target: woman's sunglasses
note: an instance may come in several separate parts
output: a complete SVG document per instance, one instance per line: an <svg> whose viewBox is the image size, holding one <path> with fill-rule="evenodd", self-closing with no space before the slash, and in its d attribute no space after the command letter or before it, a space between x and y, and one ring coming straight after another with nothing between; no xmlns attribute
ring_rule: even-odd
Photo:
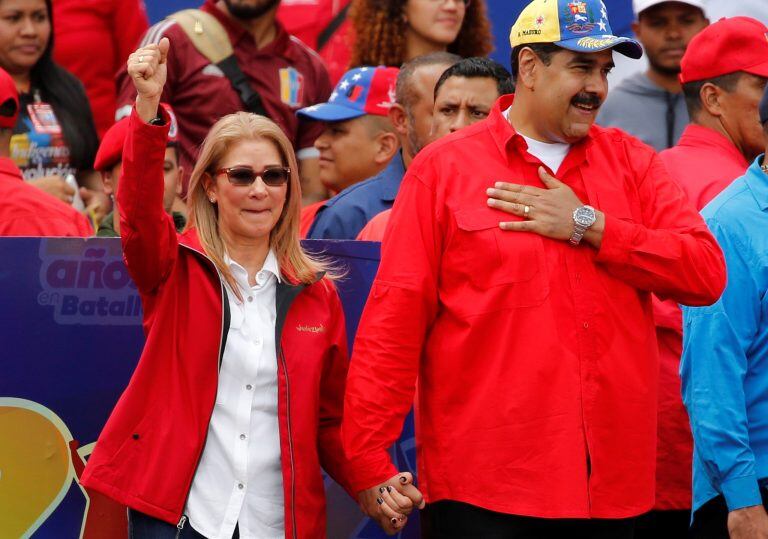
<svg viewBox="0 0 768 539"><path fill-rule="evenodd" d="M290 169L287 167L277 167L279 166L268 167L259 172L254 171L254 169L248 166L238 166L229 168L223 168L216 171L216 175L225 174L231 184L238 186L248 186L254 183L256 178L260 178L268 186L279 186L287 182L290 176Z"/></svg>

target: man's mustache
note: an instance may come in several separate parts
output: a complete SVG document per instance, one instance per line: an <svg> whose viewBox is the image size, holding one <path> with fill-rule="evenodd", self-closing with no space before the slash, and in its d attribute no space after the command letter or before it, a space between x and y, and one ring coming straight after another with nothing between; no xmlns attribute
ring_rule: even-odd
<svg viewBox="0 0 768 539"><path fill-rule="evenodd" d="M592 106L596 108L601 107L602 101L598 95L593 93L582 92L573 97L571 101L572 105L579 105Z"/></svg>

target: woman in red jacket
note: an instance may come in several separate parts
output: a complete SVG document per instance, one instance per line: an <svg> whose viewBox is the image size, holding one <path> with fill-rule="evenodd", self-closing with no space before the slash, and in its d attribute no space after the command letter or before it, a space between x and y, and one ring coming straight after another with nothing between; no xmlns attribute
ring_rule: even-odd
<svg viewBox="0 0 768 539"><path fill-rule="evenodd" d="M167 39L139 50L128 59L128 69L138 93L124 149L122 174L118 196L124 258L142 297L146 343L137 368L101 434L81 482L129 507L130 538L196 537L316 538L325 536L325 505L321 466L342 485L351 483L339 436L347 360L343 312L333 284L322 276L323 264L304 254L297 239L301 196L296 161L289 142L276 123L246 112L224 116L210 131L193 172L189 192L190 217L186 231L177 237L171 218L163 211L163 159L169 125L167 114L158 105L165 78L165 58L170 44Z"/></svg>

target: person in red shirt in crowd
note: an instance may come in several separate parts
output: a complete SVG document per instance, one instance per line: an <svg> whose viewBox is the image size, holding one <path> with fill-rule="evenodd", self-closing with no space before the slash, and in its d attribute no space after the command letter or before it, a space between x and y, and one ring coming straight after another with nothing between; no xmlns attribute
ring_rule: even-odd
<svg viewBox="0 0 768 539"><path fill-rule="evenodd" d="M269 117L281 126L296 150L302 179L302 192L306 202L315 202L326 193L317 179L317 151L312 145L323 129L322 124L301 119L294 114L300 108L327 101L332 87L321 58L305 44L288 34L276 17L279 0L206 0L200 9L216 18L226 30L232 44L237 62L252 89L258 93ZM167 19L151 26L141 42L141 46L156 42L165 35L172 43L168 64L168 82L164 89L163 101L171 105L178 119L180 132L181 167L191 171L197 149L213 124L224 115L245 109L245 104L221 69L200 53L181 27L173 20ZM124 66L118 74L118 119L128 114L135 98L135 91Z"/></svg>
<svg viewBox="0 0 768 539"><path fill-rule="evenodd" d="M430 142L487 118L495 101L502 95L514 93L514 86L510 74L503 66L488 58L471 57L460 61L447 69L439 78L434 89L434 104L430 134ZM392 209L388 209L373 217L358 234L357 239L363 241L382 241Z"/></svg>
<svg viewBox="0 0 768 539"><path fill-rule="evenodd" d="M681 187L695 207L700 210L736 178L743 175L750 164L764 149L762 127L759 122L758 107L768 76L768 28L757 20L745 17L735 17L721 20L709 26L692 39L682 60L680 76L691 122L684 131L677 145L660 153L659 157L671 176ZM692 439L688 417L681 398L681 381L678 373L682 347L682 315L676 301L655 299L653 305L660 360L660 378L658 412L658 434L655 511L649 517L647 536L652 537L663 528L682 538L686 533L690 523L692 472Z"/></svg>
<svg viewBox="0 0 768 539"><path fill-rule="evenodd" d="M114 199L119 189L119 181L122 174L123 149L129 128L129 118L123 118L117 122L106 132L95 158L94 168L101 173L105 193ZM177 197L181 192L181 179L183 175L183 170L179 165L178 136L178 126L172 110L167 104L161 103L170 118L170 125L163 165L164 186L163 197L163 208L173 219L177 232L182 232L186 224L185 214L172 210ZM120 217L117 205L113 205L113 210L98 224L97 237L120 237Z"/></svg>
<svg viewBox="0 0 768 539"><path fill-rule="evenodd" d="M334 84L339 81L350 65L352 38L352 26L347 16L351 0L282 0L277 12L277 18L285 27L290 34L295 36L314 50L321 56L328 70L330 78Z"/></svg>
<svg viewBox="0 0 768 539"><path fill-rule="evenodd" d="M352 51L351 66L368 65L382 65L399 67L405 62L426 54L443 51L456 54L462 57L485 56L491 52L493 38L484 0L352 0L349 16L354 30L354 43Z"/></svg>
<svg viewBox="0 0 768 539"><path fill-rule="evenodd" d="M362 508L381 521L394 511L409 512L418 500L392 499L385 487L398 488L398 476L388 454L415 396L419 488L424 494L428 510L421 515L435 538L504 537L632 538L636 518L654 505L658 356L651 306L651 292L686 304L709 305L719 298L726 279L723 254L701 218L650 147L621 131L593 124L607 93L613 51L638 59L643 51L635 40L611 35L606 8L600 0L534 0L525 7L510 32L516 93L499 98L488 118L425 147L409 167L396 201L382 248L381 263L359 325L348 377L342 433L345 450L364 477L355 486Z"/></svg>
<svg viewBox="0 0 768 539"><path fill-rule="evenodd" d="M149 25L143 0L56 0L53 5L56 24L54 30L55 42L54 59L74 74L83 84L89 99L97 131L100 139L115 120L117 90L114 76L137 45ZM96 55L82 54L85 50L99 51Z"/></svg>
<svg viewBox="0 0 768 539"><path fill-rule="evenodd" d="M10 157L10 141L18 116L20 107L15 82L5 70L0 69L0 198L3 202L0 206L0 236L65 236L86 237L92 235L92 229L87 219L69 205L25 182L21 172Z"/></svg>
<svg viewBox="0 0 768 539"><path fill-rule="evenodd" d="M332 93L328 102L300 109L298 114L309 119L324 122L325 129L315 142L315 146L319 152L319 177L325 188L334 196L344 189L376 175L386 168L399 149L399 139L388 116L395 101L395 90L398 68L380 66L356 68L347 72ZM328 201L322 201L302 208L300 232L302 238L306 237L317 213Z"/></svg>

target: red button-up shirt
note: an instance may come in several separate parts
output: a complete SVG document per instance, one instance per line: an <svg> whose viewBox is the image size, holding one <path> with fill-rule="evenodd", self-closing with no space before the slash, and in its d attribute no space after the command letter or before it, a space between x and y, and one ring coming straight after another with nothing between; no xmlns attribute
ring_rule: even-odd
<svg viewBox="0 0 768 539"><path fill-rule="evenodd" d="M4 201L0 205L0 236L40 236L57 237L62 236L85 237L91 236L93 232L88 220L81 214L70 206L24 181L21 172L10 158L0 158L0 200Z"/></svg>
<svg viewBox="0 0 768 539"><path fill-rule="evenodd" d="M651 309L651 290L689 305L714 303L725 285L725 269L721 251L702 220L650 148L620 131L593 126L586 138L573 146L556 174L583 200L606 213L601 250L527 233L502 231L497 223L517 218L488 207L486 189L498 180L543 187L536 172L542 162L526 152L526 143L502 115L515 96L502 96L489 118L427 146L409 167L394 206L382 251L382 261L358 329L347 385L343 437L348 456L363 467L359 489L370 487L396 473L386 451L398 434L418 384L416 425L419 485L430 502L448 498L505 513L543 517L627 518L650 509L654 499L658 355Z"/></svg>
<svg viewBox="0 0 768 539"><path fill-rule="evenodd" d="M692 501L691 489L692 481L692 439L689 420L681 398L681 384L679 374L679 365L682 349L682 319L680 309L675 301L661 301L655 298L653 303L660 360L660 367L656 502L655 508L661 510L690 509ZM677 145L658 154L670 175L680 186L699 211L736 178L744 174L750 163L725 136L711 129L691 123L685 130Z"/></svg>

